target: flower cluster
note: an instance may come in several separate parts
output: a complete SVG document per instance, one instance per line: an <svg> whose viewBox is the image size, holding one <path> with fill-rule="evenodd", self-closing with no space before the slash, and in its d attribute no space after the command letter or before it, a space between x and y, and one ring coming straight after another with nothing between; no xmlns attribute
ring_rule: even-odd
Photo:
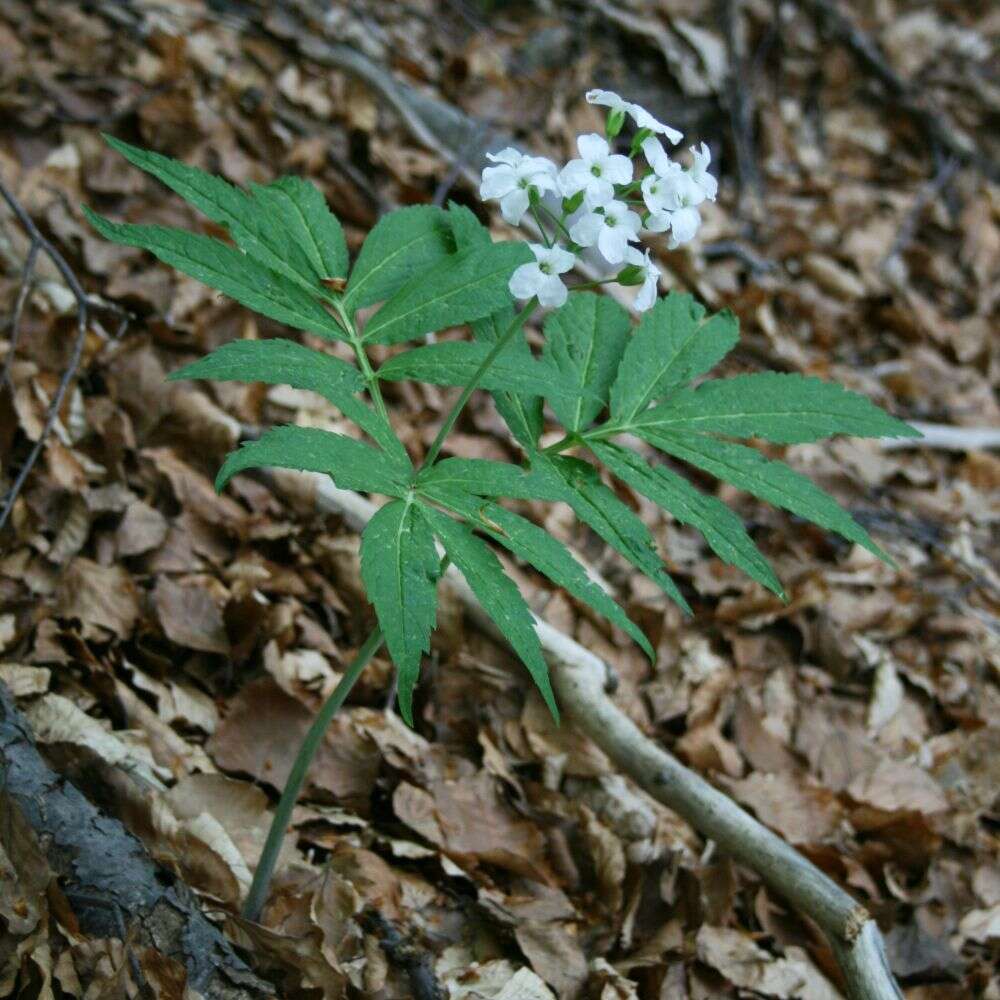
<svg viewBox="0 0 1000 1000"><path fill-rule="evenodd" d="M492 163L482 171L481 198L499 201L504 220L517 226L530 211L542 232L543 244L530 244L536 260L517 269L510 281L510 292L520 300L536 296L543 306L558 307L566 301L567 289L560 276L571 269L581 249L595 247L607 264L621 268L608 279L627 285L641 285L634 307L644 311L655 303L660 272L651 261L649 250L639 250L640 230L668 234L670 249L692 240L701 224L699 205L716 197L718 181L707 171L711 155L706 144L691 148L693 163L686 168L669 157L658 136L677 146L683 134L655 119L648 111L610 91L592 90L586 94L587 102L609 108L604 136L586 133L577 137L578 156L560 169L546 157L527 156L512 147L486 156ZM628 155L615 152L609 141L619 134L628 117L637 127ZM542 199L547 193L561 197L561 212L557 215ZM635 161L641 152L646 164L635 177Z"/></svg>

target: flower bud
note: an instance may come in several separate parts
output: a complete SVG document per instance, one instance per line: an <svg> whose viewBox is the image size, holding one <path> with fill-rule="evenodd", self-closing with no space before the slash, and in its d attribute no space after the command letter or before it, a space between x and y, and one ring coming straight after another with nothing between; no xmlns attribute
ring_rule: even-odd
<svg viewBox="0 0 1000 1000"><path fill-rule="evenodd" d="M606 136L609 140L617 136L621 131L624 125L626 116L624 109L610 110L606 120L605 132Z"/></svg>
<svg viewBox="0 0 1000 1000"><path fill-rule="evenodd" d="M583 202L585 194L585 190L581 190L569 197L563 199L562 206L563 212L568 215L578 210Z"/></svg>
<svg viewBox="0 0 1000 1000"><path fill-rule="evenodd" d="M621 286L630 286L642 284L645 280L646 276L646 271L645 267L633 264L627 264L618 274L615 279Z"/></svg>
<svg viewBox="0 0 1000 1000"><path fill-rule="evenodd" d="M649 128L639 128L636 132L632 140L629 156L635 156L642 150L642 143L654 133Z"/></svg>

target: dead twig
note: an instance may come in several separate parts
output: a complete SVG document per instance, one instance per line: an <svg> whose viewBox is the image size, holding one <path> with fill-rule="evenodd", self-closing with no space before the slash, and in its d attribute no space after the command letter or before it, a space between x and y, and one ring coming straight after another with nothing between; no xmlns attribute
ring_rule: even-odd
<svg viewBox="0 0 1000 1000"><path fill-rule="evenodd" d="M926 208L935 200L948 184L958 169L959 161L955 156L949 156L942 163L935 176L921 186L900 225L893 243L880 265L883 274L890 275L893 269L893 263L909 246L915 235L921 216Z"/></svg>
<svg viewBox="0 0 1000 1000"><path fill-rule="evenodd" d="M69 361L49 405L42 430L16 477L0 510L0 530L2 530L29 475L37 461L56 422L67 393L79 367L86 338L90 300L63 256L41 233L22 205L0 179L0 194L31 240L22 275L22 285L15 305L11 343L3 371L3 383L9 384L11 364L20 329L20 319L29 293L39 252L45 253L54 264L77 302L77 331Z"/></svg>
<svg viewBox="0 0 1000 1000"><path fill-rule="evenodd" d="M979 149L974 140L954 123L944 110L927 100L923 93L898 74L887 61L875 41L854 22L840 7L836 0L802 0L803 4L837 41L846 46L861 66L881 83L889 100L905 112L914 122L925 139L947 151L961 163L973 166L994 182L1000 182L1000 167Z"/></svg>
<svg viewBox="0 0 1000 1000"><path fill-rule="evenodd" d="M643 733L613 701L608 690L608 668L600 658L538 616L535 625L559 701L581 731L606 753L619 769L654 798L683 817L704 837L713 841L742 864L757 872L767 885L822 928L838 960L851 1000L902 1000L889 968L877 924L861 905L797 851ZM340 514L351 527L361 530L377 510L376 506L360 495L335 487L327 476L301 473L315 484L315 504L321 511ZM452 565L444 577L471 617L483 631L504 642L504 636L480 604L460 572ZM280 478L271 474L267 477L280 484Z"/></svg>
<svg viewBox="0 0 1000 1000"><path fill-rule="evenodd" d="M756 219L761 213L763 202L763 185L757 161L754 133L754 96L752 74L753 66L747 62L741 22L741 0L722 0L722 23L725 35L729 59L729 70L726 81L726 102L730 118L735 154L740 185L739 202Z"/></svg>

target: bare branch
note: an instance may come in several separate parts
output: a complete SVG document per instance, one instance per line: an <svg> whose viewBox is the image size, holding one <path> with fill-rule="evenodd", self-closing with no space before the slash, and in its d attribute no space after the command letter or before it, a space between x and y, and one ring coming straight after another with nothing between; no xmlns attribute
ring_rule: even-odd
<svg viewBox="0 0 1000 1000"><path fill-rule="evenodd" d="M655 799L678 813L703 835L759 875L773 889L823 929L839 962L851 1000L902 1000L889 968L878 927L865 909L796 850L646 736L608 696L609 668L600 658L537 616L536 631L552 673L553 685L561 704L578 727L627 775ZM378 508L358 494L335 487L328 477L309 473L275 475L269 472L266 477L279 485L285 476L306 476L315 483L315 504L321 511L339 514L354 530L361 530ZM505 638L490 619L457 569L450 567L445 577L477 625L501 641Z"/></svg>

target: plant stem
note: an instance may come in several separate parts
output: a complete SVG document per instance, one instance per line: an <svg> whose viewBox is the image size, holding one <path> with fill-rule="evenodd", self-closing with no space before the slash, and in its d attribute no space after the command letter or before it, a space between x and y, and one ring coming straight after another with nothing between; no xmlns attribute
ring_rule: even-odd
<svg viewBox="0 0 1000 1000"><path fill-rule="evenodd" d="M363 343L351 318L344 309L339 298L333 304L339 318L348 336L350 344L354 351L359 366L366 381L369 393L380 417L391 427L387 408L382 395L379 382L364 349Z"/></svg>
<svg viewBox="0 0 1000 1000"><path fill-rule="evenodd" d="M541 209L564 235L571 245L575 245L573 240L569 232L564 225L565 215L561 218L557 218L555 214L544 205L540 203L539 206ZM539 222L540 229L542 227Z"/></svg>
<svg viewBox="0 0 1000 1000"><path fill-rule="evenodd" d="M545 230L538 212L538 206L535 204L531 204L530 209L533 218L538 226L542 240L546 248L550 249L552 246L552 242Z"/></svg>
<svg viewBox="0 0 1000 1000"><path fill-rule="evenodd" d="M377 626L367 639L335 688L316 716L299 749L278 803L242 912L243 918L254 921L259 919L278 857L293 810L313 759L333 718L341 707L367 665L383 643L383 632ZM533 297L513 319L472 377L446 418L424 460L423 467L432 465L461 412L484 375L524 323L537 304L537 298ZM384 402L356 329L338 302L337 311L343 321L361 368L369 382L375 404L387 419ZM447 568L448 560L446 555L442 560L440 573Z"/></svg>
<svg viewBox="0 0 1000 1000"><path fill-rule="evenodd" d="M520 329L537 304L537 297L532 297L520 312L515 315L507 329L495 343L493 347L474 374L449 412L439 430L420 468L427 468L434 464L447 436L453 428L461 412L483 377L496 359Z"/></svg>
<svg viewBox="0 0 1000 1000"><path fill-rule="evenodd" d="M341 707L366 666L384 642L381 629L377 626L366 640L315 718L301 745L279 800L242 912L243 918L258 922L280 850L293 810L312 761L334 716Z"/></svg>

